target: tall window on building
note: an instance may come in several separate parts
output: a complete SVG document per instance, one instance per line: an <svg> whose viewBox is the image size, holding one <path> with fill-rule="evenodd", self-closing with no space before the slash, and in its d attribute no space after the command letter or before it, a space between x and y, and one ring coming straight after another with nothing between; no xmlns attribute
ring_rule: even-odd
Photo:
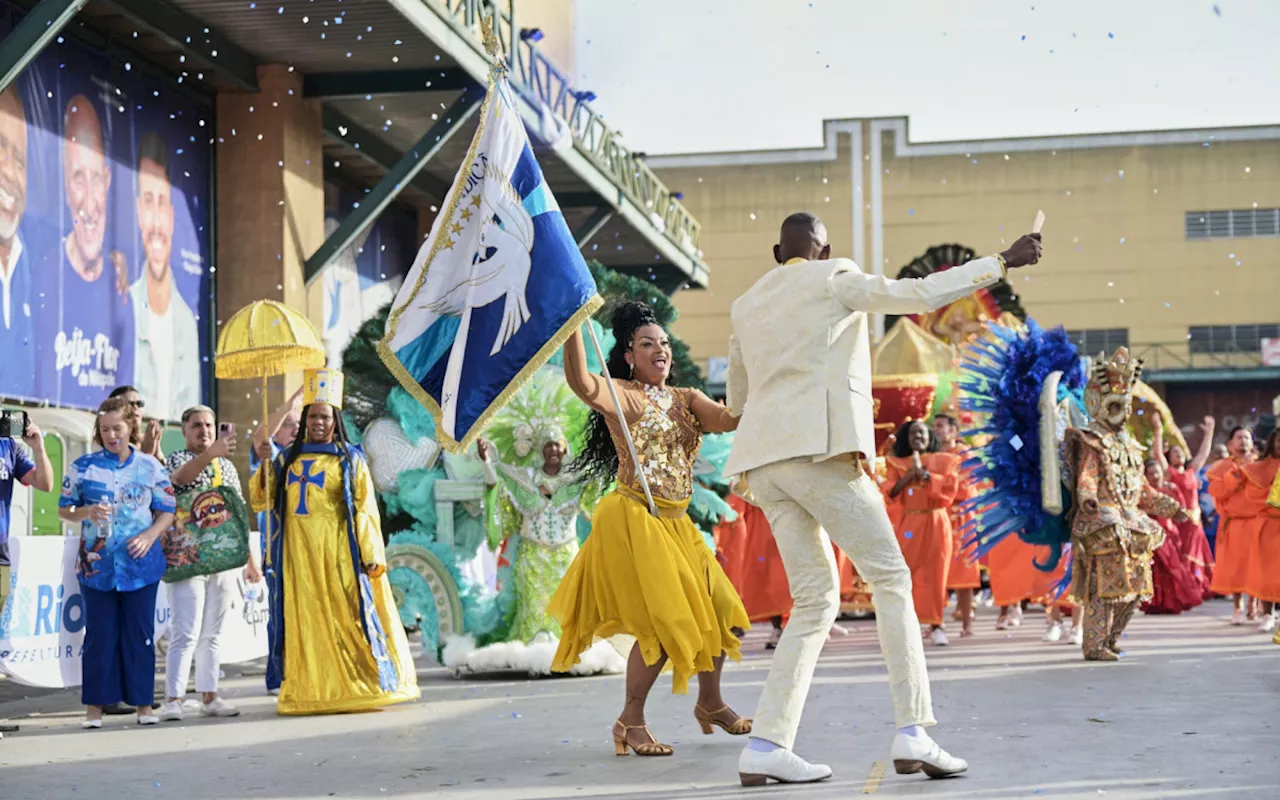
<svg viewBox="0 0 1280 800"><path fill-rule="evenodd" d="M1085 330L1068 330L1067 334L1071 342L1076 345L1081 355L1094 356L1104 352L1109 354L1119 347L1129 345L1129 329L1087 329Z"/></svg>
<svg viewBox="0 0 1280 800"><path fill-rule="evenodd" d="M1280 209L1274 208L1262 209L1245 209L1201 211L1185 212L1185 236L1186 240L1231 238L1280 237Z"/></svg>
<svg viewBox="0 0 1280 800"><path fill-rule="evenodd" d="M1251 325L1197 326L1189 328L1188 342L1192 353L1231 353L1235 352L1252 353L1260 352L1262 338L1280 338L1280 325L1274 324Z"/></svg>

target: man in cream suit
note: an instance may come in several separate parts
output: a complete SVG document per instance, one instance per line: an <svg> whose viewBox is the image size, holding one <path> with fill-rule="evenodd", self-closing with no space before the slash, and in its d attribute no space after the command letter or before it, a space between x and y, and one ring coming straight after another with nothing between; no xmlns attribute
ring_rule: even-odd
<svg viewBox="0 0 1280 800"><path fill-rule="evenodd" d="M897 771L940 777L965 771L968 764L942 750L922 729L934 724L919 623L912 602L910 572L902 556L880 492L864 468L875 452L868 316L873 313L910 314L937 309L1000 280L1008 269L1036 263L1042 250L1038 233L1022 237L1008 251L919 279L897 280L862 273L850 259L831 259L824 225L813 215L798 212L785 220L773 255L779 264L733 304L728 383L728 406L741 420L725 473L741 475L772 526L794 599L790 622L777 647L755 719L753 736L739 761L742 784L821 781L831 776L830 767L806 762L791 752L815 665L839 607L838 577L828 534L850 558L873 591L879 637L887 666L898 731L891 752Z"/></svg>

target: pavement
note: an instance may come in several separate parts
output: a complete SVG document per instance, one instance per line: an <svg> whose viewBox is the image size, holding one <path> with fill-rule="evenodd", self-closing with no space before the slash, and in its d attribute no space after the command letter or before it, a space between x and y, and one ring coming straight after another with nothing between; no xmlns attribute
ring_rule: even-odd
<svg viewBox="0 0 1280 800"><path fill-rule="evenodd" d="M871 621L845 623L851 634L829 641L819 665L796 748L805 757L833 765L835 778L814 786L744 789L737 783L736 760L743 742L721 733L702 737L692 717L693 697L671 695L669 678L661 678L649 703L649 725L678 751L672 758L614 757L609 732L623 694L622 677L528 679L523 676L459 680L422 659L419 675L424 699L377 713L305 718L279 718L262 687L261 669L229 667L223 694L245 712L234 720L191 719L142 729L129 717L109 717L102 731L81 731L77 691L37 691L0 681L0 719L21 727L0 740L0 797L11 800L95 797L272 798L464 798L468 800L603 798L650 800L754 797L823 800L864 794L974 800L1017 798L1280 798L1280 649L1250 627L1228 626L1229 604L1218 600L1185 616L1135 618L1123 643L1127 657L1115 664L1084 663L1076 647L1039 641L1043 628L1035 614L1011 633L993 631L994 611L984 608L975 635L939 649L926 645L938 726L930 731L942 745L971 762L967 776L943 781L894 774L887 755L893 729L885 674ZM771 659L763 647L767 630L758 627L746 639L743 661L724 673L725 697L745 714L754 708Z"/></svg>

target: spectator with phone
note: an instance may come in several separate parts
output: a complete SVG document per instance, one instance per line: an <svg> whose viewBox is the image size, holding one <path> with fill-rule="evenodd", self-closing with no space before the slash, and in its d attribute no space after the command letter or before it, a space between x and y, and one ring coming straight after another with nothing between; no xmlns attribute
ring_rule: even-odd
<svg viewBox="0 0 1280 800"><path fill-rule="evenodd" d="M15 481L42 491L52 491L54 485L52 465L45 451L42 431L30 419L25 411L4 410L0 419L0 597L7 594L9 583L9 559L8 542L10 530L10 509ZM16 442L19 434L29 450L30 454Z"/></svg>
<svg viewBox="0 0 1280 800"><path fill-rule="evenodd" d="M196 691L201 694L199 712L204 717L233 717L240 713L237 708L218 697L220 670L220 636L224 622L238 593L237 568L172 582L167 584L172 615L166 669L166 697L159 714L162 721L182 721L184 714L183 702L194 656L196 672ZM186 447L170 454L166 462L175 491L179 494L225 486L243 499L239 475L230 457L237 450L234 424L217 425L214 410L199 404L184 411L181 418ZM258 583L262 576L252 555L243 572L248 583Z"/></svg>

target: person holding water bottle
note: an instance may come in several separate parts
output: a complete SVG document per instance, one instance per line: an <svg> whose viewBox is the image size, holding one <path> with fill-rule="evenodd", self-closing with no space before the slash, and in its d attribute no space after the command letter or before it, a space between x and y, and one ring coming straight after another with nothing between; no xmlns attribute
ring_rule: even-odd
<svg viewBox="0 0 1280 800"><path fill-rule="evenodd" d="M219 639L224 622L237 594L237 574L242 571L252 589L263 577L252 554L247 566L172 582L167 586L172 614L166 669L166 698L159 715L162 721L180 721L184 715L183 703L194 656L196 691L201 694L199 713L206 717L234 717L240 713L237 708L218 697L220 670ZM244 500L237 469L228 457L237 450L234 424L217 425L214 410L198 404L184 411L181 419L186 448L169 454L166 463L175 491L181 495L225 486Z"/></svg>
<svg viewBox="0 0 1280 800"><path fill-rule="evenodd" d="M154 633L157 586L166 570L166 560L158 540L174 521L175 499L168 473L160 462L139 450L141 420L137 409L122 398L110 398L99 407L92 440L100 449L75 459L63 482L58 514L63 521L81 524L80 584L84 603L85 635L83 650L82 702L87 706L84 729L101 728L104 706L124 702L137 708L137 724L150 725L160 722L153 712L155 671Z"/></svg>

